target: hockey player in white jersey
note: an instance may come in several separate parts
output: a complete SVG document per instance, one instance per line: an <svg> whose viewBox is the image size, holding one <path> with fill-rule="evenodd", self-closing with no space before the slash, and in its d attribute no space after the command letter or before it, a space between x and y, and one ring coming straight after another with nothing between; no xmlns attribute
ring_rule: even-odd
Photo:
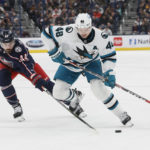
<svg viewBox="0 0 150 150"><path fill-rule="evenodd" d="M131 119L127 112L122 109L118 101L114 95L108 87L114 88L116 80L115 77L115 71L114 71L116 60L116 53L112 43L109 39L108 35L96 28L92 26L92 21L90 16L86 13L80 13L76 19L75 24L72 24L64 26L50 26L43 31L41 35L44 42L47 46L49 55L54 62L61 63L54 77L56 81L55 85L53 89L53 95L56 99L60 99L65 101L69 105L69 109L77 115L81 115L83 112L83 110L79 104L82 96L82 93L71 89L72 84L76 81L81 74L84 73L84 75L87 79L95 96L104 103L105 106L119 118L123 125L132 126ZM108 80L103 83L100 79L78 68L73 66L64 60L70 60L79 65L83 66L87 69L108 78Z"/></svg>

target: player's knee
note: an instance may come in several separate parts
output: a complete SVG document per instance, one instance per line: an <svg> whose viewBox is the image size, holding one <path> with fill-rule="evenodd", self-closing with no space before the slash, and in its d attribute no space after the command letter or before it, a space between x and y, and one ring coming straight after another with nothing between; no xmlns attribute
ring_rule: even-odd
<svg viewBox="0 0 150 150"><path fill-rule="evenodd" d="M53 94L54 98L63 100L66 99L69 94L69 90L70 86L69 84L65 82L60 80L56 80L55 84L53 88Z"/></svg>
<svg viewBox="0 0 150 150"><path fill-rule="evenodd" d="M7 69L3 69L1 70L0 71L0 86L6 86L10 84L12 80L11 78L11 74Z"/></svg>
<svg viewBox="0 0 150 150"><path fill-rule="evenodd" d="M108 98L111 92L110 93L109 89L107 89L103 82L101 80L95 79L90 81L91 88L95 96L102 101L103 101Z"/></svg>

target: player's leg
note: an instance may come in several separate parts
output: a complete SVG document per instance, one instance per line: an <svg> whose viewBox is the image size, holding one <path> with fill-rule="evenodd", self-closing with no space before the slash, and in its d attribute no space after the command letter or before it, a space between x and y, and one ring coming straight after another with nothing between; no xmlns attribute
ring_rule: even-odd
<svg viewBox="0 0 150 150"><path fill-rule="evenodd" d="M14 118L15 118L19 121L23 121L24 120L22 108L17 97L15 89L13 85L12 84L12 80L17 74L18 73L14 72L6 66L0 63L0 82L1 90L4 96L7 100L8 103L13 107L14 111L14 116L13 114Z"/></svg>
<svg viewBox="0 0 150 150"><path fill-rule="evenodd" d="M104 84L101 80L94 76L88 73L85 73L86 76L88 80L89 83L90 81L91 88L95 96L104 103L104 105L118 117L124 125L126 125L131 126L132 124L130 120L131 120L131 118L121 107L118 100L115 97L113 93L111 93L111 92ZM101 75L102 75L101 64L99 61L96 61L92 63L87 67L87 69L97 73Z"/></svg>
<svg viewBox="0 0 150 150"><path fill-rule="evenodd" d="M83 117L87 116L86 115L83 111L83 110L79 104L82 98L83 98L83 94L79 91L72 89L71 90L71 85L76 81L80 74L80 73L73 72L69 70L63 66L60 66L57 71L54 78L56 81L53 90L53 95L56 99L61 100L63 100L66 105L68 105L70 110L77 115Z"/></svg>

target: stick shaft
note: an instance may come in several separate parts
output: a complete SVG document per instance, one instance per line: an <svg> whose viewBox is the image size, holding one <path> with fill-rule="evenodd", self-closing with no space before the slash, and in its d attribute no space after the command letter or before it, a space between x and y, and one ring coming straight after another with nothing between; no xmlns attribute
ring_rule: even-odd
<svg viewBox="0 0 150 150"><path fill-rule="evenodd" d="M100 75L85 68L77 64L67 60L67 62L74 66L80 68L78 69L82 69L82 70L87 72L97 77L103 81L104 83L107 79ZM150 100L147 99L132 91L116 83L115 86L121 89L126 92L127 92L132 95L137 97L138 98L143 100L148 103L150 103Z"/></svg>

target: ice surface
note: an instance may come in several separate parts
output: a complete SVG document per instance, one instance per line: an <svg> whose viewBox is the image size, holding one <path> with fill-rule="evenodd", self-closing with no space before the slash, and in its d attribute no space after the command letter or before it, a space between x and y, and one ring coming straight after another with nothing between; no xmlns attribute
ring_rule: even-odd
<svg viewBox="0 0 150 150"><path fill-rule="evenodd" d="M0 92L0 150L113 150L149 150L150 148L149 140L150 136L150 104L147 103L117 88L113 90L116 96L124 109L132 116L132 120L135 125L133 128L127 128L123 127L119 120L112 113L108 111L102 103L95 98L91 91L89 86L84 77L80 77L73 87L77 87L85 93L85 96L81 104L89 116L85 120L97 129L98 133L96 133L71 115L48 95L39 91L32 86L32 84L21 76L17 76L13 83L16 88L17 94L23 107L25 117L27 121L20 123L16 122L12 117L13 111ZM117 83L145 97L150 99L150 51L127 51L125 52L117 52L118 61L116 69L117 75ZM31 54L45 70L52 79L58 66L57 64L52 62L47 54ZM123 133L115 133L115 129L121 129Z"/></svg>

